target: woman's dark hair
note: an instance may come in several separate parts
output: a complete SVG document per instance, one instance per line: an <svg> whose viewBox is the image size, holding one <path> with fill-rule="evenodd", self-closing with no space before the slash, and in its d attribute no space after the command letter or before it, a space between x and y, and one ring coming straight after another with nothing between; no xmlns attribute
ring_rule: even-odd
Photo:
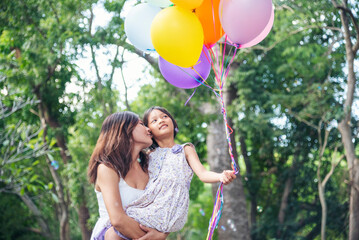
<svg viewBox="0 0 359 240"><path fill-rule="evenodd" d="M143 123L148 127L149 120L149 116L152 111L154 110L158 110L166 114L172 120L174 127L174 138L176 137L178 129L178 126L175 119L174 118L167 109L166 109L162 107L157 106L153 106L146 110L143 117ZM153 143L150 147L150 149L153 149L158 147L159 146L157 142L152 137ZM175 130L176 128L177 130L177 131Z"/></svg>
<svg viewBox="0 0 359 240"><path fill-rule="evenodd" d="M125 178L131 166L132 162L133 138L132 133L139 121L139 116L131 112L126 111L112 114L105 119L102 125L101 132L89 162L88 175L90 183L95 183L97 178L97 167L102 163L116 171L120 177ZM144 153L140 151L141 166L144 171L147 172L148 164L148 156Z"/></svg>

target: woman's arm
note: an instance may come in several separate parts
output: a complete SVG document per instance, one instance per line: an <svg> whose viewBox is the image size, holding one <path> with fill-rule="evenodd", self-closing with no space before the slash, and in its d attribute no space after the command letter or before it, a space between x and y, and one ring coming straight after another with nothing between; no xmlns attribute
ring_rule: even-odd
<svg viewBox="0 0 359 240"><path fill-rule="evenodd" d="M140 225L141 229L147 233L142 237L138 239L132 239L135 240L165 240L169 234L170 233L166 233L158 232L157 230Z"/></svg>
<svg viewBox="0 0 359 240"><path fill-rule="evenodd" d="M228 184L233 181L236 177L233 170L226 170L221 173L217 173L215 172L209 171L204 167L200 161L198 156L193 146L189 145L188 145L184 147L184 149L186 158L190 166L202 182L209 183L221 182L224 184Z"/></svg>
<svg viewBox="0 0 359 240"><path fill-rule="evenodd" d="M119 189L119 178L116 172L112 169L108 167L103 164L99 164L97 172L97 179L96 184L101 190L105 205L109 215L111 223L114 227L117 230L126 236L130 238L139 238L145 235L145 232L140 228L139 224L135 220L128 216L126 214L123 208L120 194Z"/></svg>

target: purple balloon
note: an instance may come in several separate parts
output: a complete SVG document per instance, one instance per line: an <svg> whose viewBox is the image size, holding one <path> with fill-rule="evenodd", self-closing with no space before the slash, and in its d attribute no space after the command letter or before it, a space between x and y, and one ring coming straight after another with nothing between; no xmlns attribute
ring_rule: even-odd
<svg viewBox="0 0 359 240"><path fill-rule="evenodd" d="M198 61L196 65L192 68L196 69L194 70L191 68L186 68L180 67L169 62L164 59L160 56L159 59L159 67L162 74L165 79L171 84L179 88L187 89L192 88L198 87L205 80L206 80L209 75L211 68L211 59L207 49L204 45L202 51L202 52Z"/></svg>

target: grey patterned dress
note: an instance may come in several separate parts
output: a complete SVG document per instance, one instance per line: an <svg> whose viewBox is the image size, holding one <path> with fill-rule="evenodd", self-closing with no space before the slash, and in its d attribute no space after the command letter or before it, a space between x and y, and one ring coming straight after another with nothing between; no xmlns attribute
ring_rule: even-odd
<svg viewBox="0 0 359 240"><path fill-rule="evenodd" d="M128 205L126 209L127 215L133 218L140 223L148 227L154 228L162 232L174 232L179 230L183 227L187 220L187 216L189 204L189 190L193 172L187 162L183 148L186 144L181 145L176 145L172 148L157 148L150 154L149 167L149 173L150 179L145 191L141 197Z"/></svg>

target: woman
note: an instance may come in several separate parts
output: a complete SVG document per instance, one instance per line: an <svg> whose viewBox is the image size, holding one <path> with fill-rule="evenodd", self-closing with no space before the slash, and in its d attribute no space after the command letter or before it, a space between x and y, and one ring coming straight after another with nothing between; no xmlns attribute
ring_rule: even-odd
<svg viewBox="0 0 359 240"><path fill-rule="evenodd" d="M129 203L141 196L148 182L149 178L147 170L148 164L148 156L141 151L152 144L151 134L137 115L131 112L122 112L113 114L107 117L103 123L99 137L89 163L88 174L90 182L94 184L99 206L100 217L97 222L92 234L91 239L104 239L106 235L110 235L114 232L124 234L123 239L127 237L136 239L147 235L142 239L165 239L168 234L162 233L155 230L142 227L133 219L127 216L124 209Z"/></svg>

